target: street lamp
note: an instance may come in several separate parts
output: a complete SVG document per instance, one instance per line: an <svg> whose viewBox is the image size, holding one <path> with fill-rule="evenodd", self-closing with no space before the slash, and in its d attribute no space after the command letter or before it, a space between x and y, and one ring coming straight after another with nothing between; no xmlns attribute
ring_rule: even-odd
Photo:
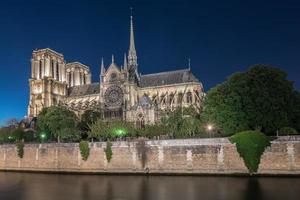
<svg viewBox="0 0 300 200"><path fill-rule="evenodd" d="M211 132L213 129L214 128L212 124L207 124L207 127L206 128L209 134L210 139L211 137Z"/></svg>

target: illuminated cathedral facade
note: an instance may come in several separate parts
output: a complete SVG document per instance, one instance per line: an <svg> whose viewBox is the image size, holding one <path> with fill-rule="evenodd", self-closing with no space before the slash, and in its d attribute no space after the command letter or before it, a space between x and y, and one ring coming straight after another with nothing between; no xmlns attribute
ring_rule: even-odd
<svg viewBox="0 0 300 200"><path fill-rule="evenodd" d="M43 108L53 106L64 106L73 111L79 116L86 111L91 110L100 112L104 120L111 120L116 119L134 122L137 126L142 127L146 124L152 124L160 120L161 114L163 110L192 106L197 110L201 109L204 93L202 84L192 73L190 67L180 70L141 75L138 70L139 67L134 38L133 20L131 15L130 24L130 38L128 54L124 56L124 63L119 68L112 55L112 60L110 66L104 66L102 58L100 70L99 82L92 83L91 74L89 67L79 62L66 63L64 55L49 48L34 50L32 54L31 65L31 78L29 79L30 91L30 96L28 108L28 117L32 118L36 117Z"/></svg>

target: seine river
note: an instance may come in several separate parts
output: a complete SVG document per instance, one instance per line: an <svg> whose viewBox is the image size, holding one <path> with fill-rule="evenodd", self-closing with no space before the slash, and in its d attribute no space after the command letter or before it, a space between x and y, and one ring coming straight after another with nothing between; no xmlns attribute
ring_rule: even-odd
<svg viewBox="0 0 300 200"><path fill-rule="evenodd" d="M274 178L266 177L254 178L242 177L200 176L119 176L115 175L111 176L97 175L70 175L48 174L16 173L0 172L0 199L3 200L67 200L114 200L202 200L213 199L222 200L226 199L231 200L255 200L264 199L279 200L300 199L300 178Z"/></svg>

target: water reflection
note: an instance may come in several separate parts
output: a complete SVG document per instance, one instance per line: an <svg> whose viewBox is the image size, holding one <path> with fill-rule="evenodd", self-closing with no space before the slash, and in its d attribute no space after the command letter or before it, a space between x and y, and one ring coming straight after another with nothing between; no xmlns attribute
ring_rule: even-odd
<svg viewBox="0 0 300 200"><path fill-rule="evenodd" d="M245 195L245 199L248 200L260 200L264 199L263 196L258 178L256 178L250 177L252 178L248 178L246 190Z"/></svg>
<svg viewBox="0 0 300 200"><path fill-rule="evenodd" d="M64 200L68 199L77 200L89 200L91 199L108 200L183 200L216 199L221 200L225 199L236 200L285 199L299 199L300 193L300 178L259 178L237 177L178 176L129 176L71 175L10 173L0 172L0 199L7 200L13 199L28 200Z"/></svg>

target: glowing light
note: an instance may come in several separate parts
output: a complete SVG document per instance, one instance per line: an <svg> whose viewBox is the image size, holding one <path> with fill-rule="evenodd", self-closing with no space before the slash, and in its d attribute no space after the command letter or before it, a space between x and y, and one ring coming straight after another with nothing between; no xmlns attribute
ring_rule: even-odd
<svg viewBox="0 0 300 200"><path fill-rule="evenodd" d="M213 129L213 125L209 124L207 126L207 130L210 131Z"/></svg>
<svg viewBox="0 0 300 200"><path fill-rule="evenodd" d="M117 128L119 129L115 129L114 134L118 136L124 136L128 133L127 132L125 129Z"/></svg>
<svg viewBox="0 0 300 200"><path fill-rule="evenodd" d="M41 132L40 137L42 140L46 139L47 136L46 133L42 133Z"/></svg>

